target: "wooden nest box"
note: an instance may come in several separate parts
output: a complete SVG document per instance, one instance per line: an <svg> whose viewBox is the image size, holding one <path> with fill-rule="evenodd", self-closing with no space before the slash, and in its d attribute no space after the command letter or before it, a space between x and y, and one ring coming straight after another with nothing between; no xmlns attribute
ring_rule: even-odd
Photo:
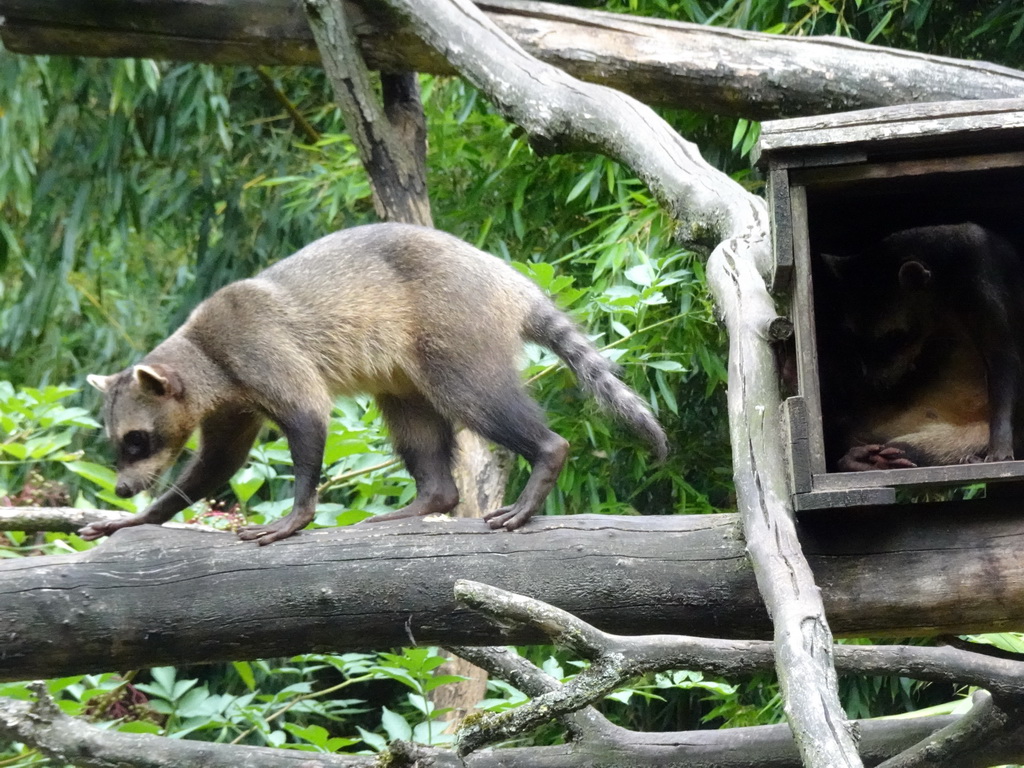
<svg viewBox="0 0 1024 768"><path fill-rule="evenodd" d="M790 305L795 339L780 363L790 439L789 456L791 490L797 511L894 503L897 488L927 489L978 484L1024 480L1024 461L1002 460L988 431L1003 396L990 388L1007 368L1004 351L1014 367L1024 359L1024 178L1024 99L919 104L764 123L760 139L758 163L767 172L775 257L772 288L781 306ZM1024 460L1024 391L1018 390L1014 426L1015 458ZM1024 486L1002 485L1002 490L1024 493ZM1011 323L993 316L1004 308ZM1023 369L1014 388L1024 390Z"/></svg>

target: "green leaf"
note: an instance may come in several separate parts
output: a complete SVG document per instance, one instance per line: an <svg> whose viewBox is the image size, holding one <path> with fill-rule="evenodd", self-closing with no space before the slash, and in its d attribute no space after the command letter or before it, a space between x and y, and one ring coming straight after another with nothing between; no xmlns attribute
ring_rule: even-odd
<svg viewBox="0 0 1024 768"><path fill-rule="evenodd" d="M117 727L117 731L124 733L143 734L160 735L162 730L160 726L155 723L144 720L133 720L120 723Z"/></svg>
<svg viewBox="0 0 1024 768"><path fill-rule="evenodd" d="M732 148L737 149L741 144L750 124L750 121L744 118L737 119L737 121L732 138Z"/></svg>
<svg viewBox="0 0 1024 768"><path fill-rule="evenodd" d="M250 663L243 661L234 661L232 664L236 672L250 691L256 691L256 683L254 674Z"/></svg>
<svg viewBox="0 0 1024 768"><path fill-rule="evenodd" d="M86 461L71 461L64 464L68 469L104 489L112 492L116 485L116 472L108 468L101 465Z"/></svg>
<svg viewBox="0 0 1024 768"><path fill-rule="evenodd" d="M626 278L637 285L646 287L652 285L654 278L654 274L650 264L639 264L626 270L625 273Z"/></svg>
<svg viewBox="0 0 1024 768"><path fill-rule="evenodd" d="M356 727L361 736L362 740L372 749L378 752L383 752L387 747L387 740L378 734L366 730L360 726Z"/></svg>
<svg viewBox="0 0 1024 768"><path fill-rule="evenodd" d="M26 445L19 443L0 443L0 448L3 452L20 460L25 460L29 454Z"/></svg>
<svg viewBox="0 0 1024 768"><path fill-rule="evenodd" d="M682 364L677 361L671 360L658 360L654 361L646 361L645 365L649 367L668 372L685 372L686 368Z"/></svg>
<svg viewBox="0 0 1024 768"><path fill-rule="evenodd" d="M595 176L595 170L590 170L583 174L578 180L566 198L565 203L570 203L582 194L586 190L590 188Z"/></svg>
<svg viewBox="0 0 1024 768"><path fill-rule="evenodd" d="M386 707L382 707L381 724L387 734L390 741L401 740L409 740L412 736L412 729L407 721L400 715Z"/></svg>
<svg viewBox="0 0 1024 768"><path fill-rule="evenodd" d="M240 470L231 478L230 483L232 490L242 504L247 503L254 493L260 489L266 482L266 465L250 465Z"/></svg>

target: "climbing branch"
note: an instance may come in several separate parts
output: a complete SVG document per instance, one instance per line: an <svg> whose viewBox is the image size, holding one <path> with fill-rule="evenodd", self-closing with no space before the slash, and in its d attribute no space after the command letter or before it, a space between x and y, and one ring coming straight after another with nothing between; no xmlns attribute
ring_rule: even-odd
<svg viewBox="0 0 1024 768"><path fill-rule="evenodd" d="M604 632L557 608L523 596L478 583L459 580L454 587L457 599L497 623L529 625L545 633L551 641L593 662L564 686L529 674L523 661L512 663L514 657L501 649L458 649L457 653L470 653L492 672L500 664L501 676L527 686L534 699L517 708L476 718L464 726L458 737L458 751L462 756L490 744L527 732L551 720L577 713L640 675L679 669L694 670L721 677L732 677L772 668L774 645L765 641L736 641L668 635L652 636L625 636ZM886 768L912 768L924 753L935 764L961 765L966 756L973 755L986 743L1024 729L1021 708L1024 703L1024 659L1003 659L950 647L888 646L849 646L835 647L836 666L840 671L865 675L900 675L927 681L976 686L994 694L981 697L972 711L939 733L890 761ZM594 727L593 711L584 719L569 720L570 730Z"/></svg>

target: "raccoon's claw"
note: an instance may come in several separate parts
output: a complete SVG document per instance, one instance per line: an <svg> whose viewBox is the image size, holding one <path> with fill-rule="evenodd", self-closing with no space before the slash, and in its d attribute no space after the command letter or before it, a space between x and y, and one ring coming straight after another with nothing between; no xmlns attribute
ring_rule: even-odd
<svg viewBox="0 0 1024 768"><path fill-rule="evenodd" d="M837 468L841 471L865 471L883 469L914 468L916 464L910 460L902 449L896 446L888 445L869 444L851 448L837 463Z"/></svg>
<svg viewBox="0 0 1024 768"><path fill-rule="evenodd" d="M276 523L261 525L252 525L243 527L237 532L237 536L244 541L255 541L261 546L292 536L296 532L303 526L294 527L290 525L278 525L285 520L283 519Z"/></svg>
<svg viewBox="0 0 1024 768"><path fill-rule="evenodd" d="M515 530L523 526L533 516L533 511L525 508L521 508L516 504L502 507L486 514L483 517L491 529L504 528L509 531Z"/></svg>
<svg viewBox="0 0 1024 768"><path fill-rule="evenodd" d="M111 535L122 528L134 525L131 518L123 520L117 520L95 521L81 528L77 531L77 535L81 538L88 541L95 540L102 537Z"/></svg>
<svg viewBox="0 0 1024 768"><path fill-rule="evenodd" d="M1014 453L1010 450L1009 452L993 453L989 453L982 457L977 457L978 461L988 462L1009 461L1014 461Z"/></svg>

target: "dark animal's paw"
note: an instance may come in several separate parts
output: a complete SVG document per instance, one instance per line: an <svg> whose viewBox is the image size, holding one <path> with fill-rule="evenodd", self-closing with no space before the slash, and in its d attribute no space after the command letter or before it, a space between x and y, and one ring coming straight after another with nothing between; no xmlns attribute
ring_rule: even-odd
<svg viewBox="0 0 1024 768"><path fill-rule="evenodd" d="M841 471L864 471L884 469L912 468L918 466L909 459L903 449L893 445L868 444L851 448L837 463L837 468Z"/></svg>
<svg viewBox="0 0 1024 768"><path fill-rule="evenodd" d="M975 457L977 461L991 462L1008 461L1014 461L1014 455L1012 451L1011 452L989 453L983 457L979 456Z"/></svg>
<svg viewBox="0 0 1024 768"><path fill-rule="evenodd" d="M958 464L977 464L996 460L980 454L970 454L959 459Z"/></svg>

